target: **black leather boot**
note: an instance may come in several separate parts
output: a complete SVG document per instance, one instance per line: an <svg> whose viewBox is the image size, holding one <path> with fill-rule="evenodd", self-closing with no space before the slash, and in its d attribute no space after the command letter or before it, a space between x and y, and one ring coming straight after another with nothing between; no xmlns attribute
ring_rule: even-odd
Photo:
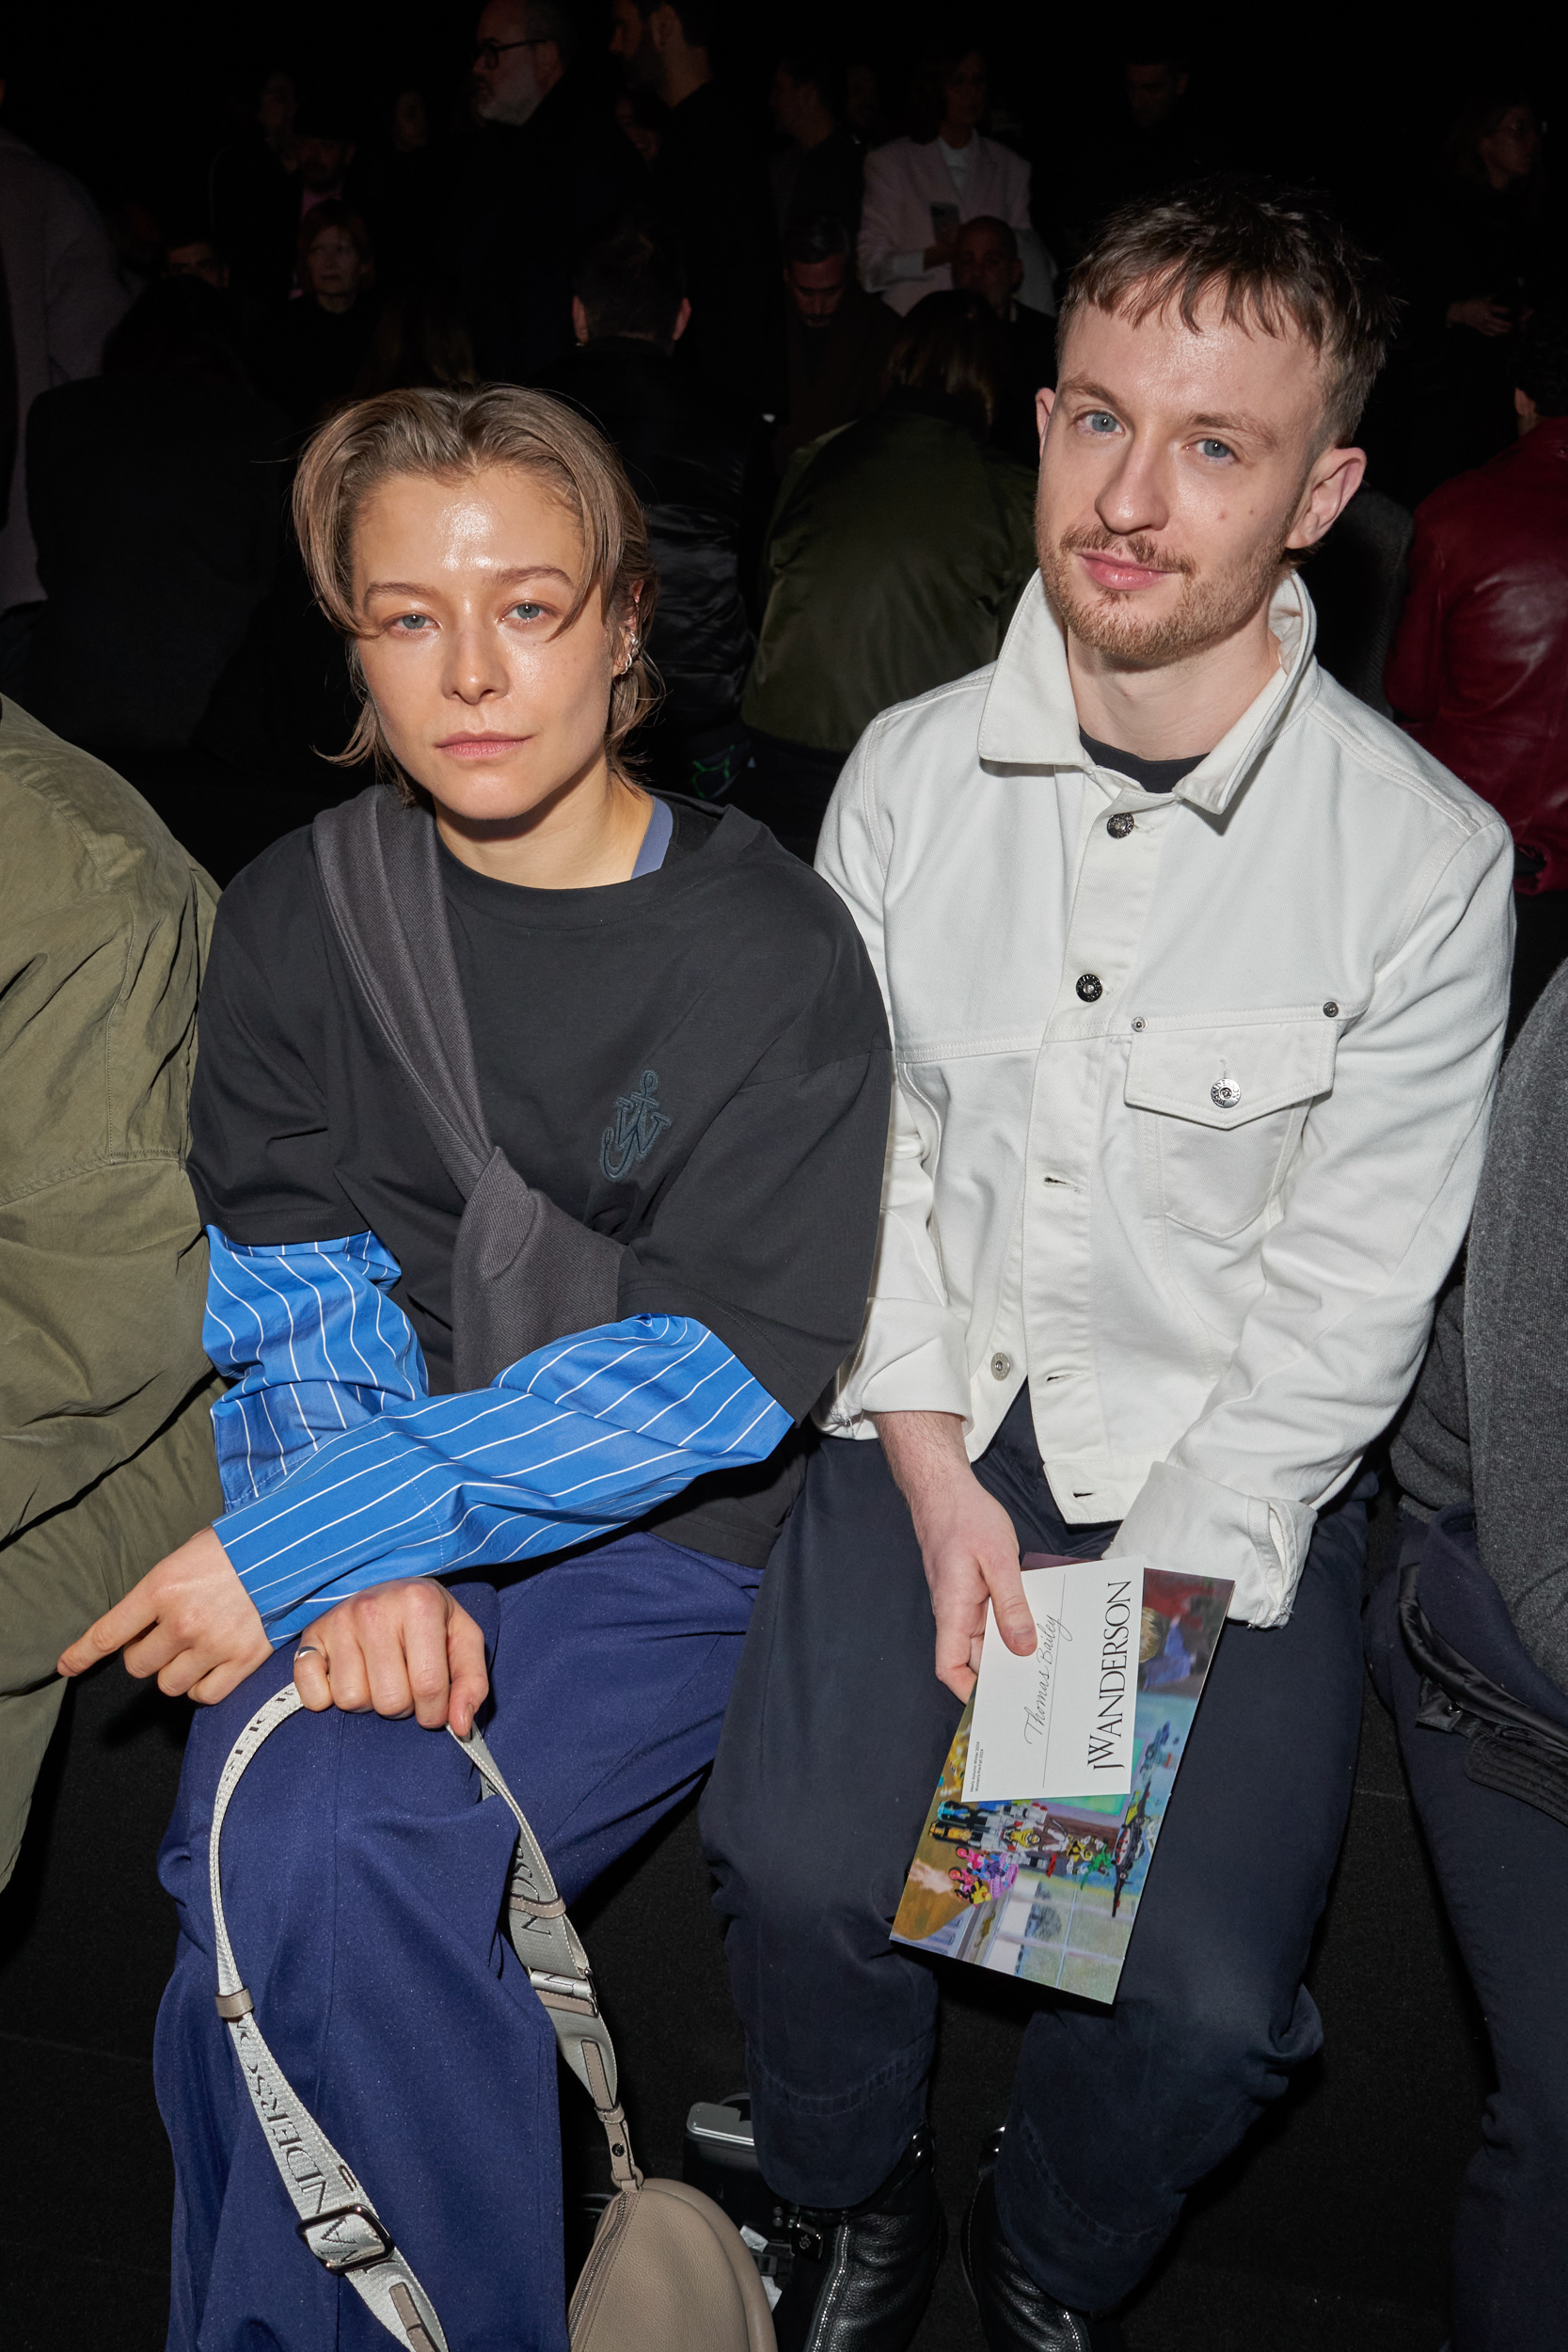
<svg viewBox="0 0 1568 2352"><path fill-rule="evenodd" d="M966 2278L976 2302L988 2352L1126 2352L1125 2339L1116 2320L1095 2319L1054 2301L1029 2276L1003 2233L995 2197L993 2158L984 2169L964 2221L960 2249Z"/></svg>
<svg viewBox="0 0 1568 2352"><path fill-rule="evenodd" d="M925 2312L946 2246L946 2223L935 2186L930 2136L924 2127L916 2131L893 2173L871 2198L847 2210L785 2207L785 2224L792 2250L788 2279L773 2314L779 2352L907 2352Z"/></svg>

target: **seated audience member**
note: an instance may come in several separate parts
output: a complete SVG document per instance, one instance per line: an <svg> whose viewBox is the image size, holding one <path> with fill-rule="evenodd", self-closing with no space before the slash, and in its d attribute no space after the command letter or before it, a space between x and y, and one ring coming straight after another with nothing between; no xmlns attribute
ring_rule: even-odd
<svg viewBox="0 0 1568 2352"><path fill-rule="evenodd" d="M1031 467L1037 464L1039 437L1035 398L1041 388L1053 386L1055 378L1053 293L1052 312L1035 310L1016 298L1024 270L1016 234L1006 221L982 215L965 223L958 234L951 265L954 289L982 294L1006 328L1009 356L1008 378L994 436L997 445Z"/></svg>
<svg viewBox="0 0 1568 2352"><path fill-rule="evenodd" d="M298 237L298 297L277 310L264 329L261 369L263 384L296 429L314 425L334 404L350 394L375 331L379 310L373 294L374 263L369 234L362 221L339 202L327 199L306 214Z"/></svg>
<svg viewBox="0 0 1568 2352"><path fill-rule="evenodd" d="M1315 652L1321 666L1358 699L1386 718L1394 715L1384 687L1384 674L1406 594L1408 559L1414 535L1414 517L1394 499L1362 485L1311 556L1305 573L1319 624Z"/></svg>
<svg viewBox="0 0 1568 2352"><path fill-rule="evenodd" d="M1561 1954L1568 1932L1568 1401L1560 1368L1568 1309L1568 1263L1561 1205L1568 1157L1568 974L1560 973L1545 989L1505 1064L1466 1252L1465 1280L1445 1298L1425 1368L1391 1454L1408 1516L1400 1568L1384 1581L1368 1613L1368 1651L1375 1685L1395 1716L1407 1773L1446 1903L1485 2020L1496 2076L1478 2151L1464 2178L1454 2229L1450 2293L1450 2352L1560 2352L1568 2297L1568 2040L1562 2029Z"/></svg>
<svg viewBox="0 0 1568 2352"><path fill-rule="evenodd" d="M516 1837L456 1742L477 1715L569 1901L691 1788L709 1761L763 1563L801 1470L795 1428L854 1339L868 1283L888 1126L887 1030L874 975L846 909L747 817L656 801L626 779L622 752L649 698L641 638L657 588L636 500L610 445L563 404L535 390L388 393L334 418L305 453L294 511L317 595L355 645L366 699L358 732L394 779L268 851L224 896L204 994L190 1168L211 1242L207 1345L236 1384L214 1410L227 1509L73 1645L70 1671L129 1643L128 1666L198 1702L163 1869L182 1930L154 2061L179 2180L170 2347L241 2352L262 2331L302 2352L371 2340L338 2255L370 2234L349 2216L303 2239L275 2169L289 2162L237 2086L229 2033L216 2016L207 1849L214 1788L236 1735L291 1678L306 1708L272 1735L236 1796L223 1838L228 1921L261 2034L353 2167L451 2344L565 2344L554 2034L499 1924Z"/></svg>
<svg viewBox="0 0 1568 2352"><path fill-rule="evenodd" d="M1022 157L978 132L987 103L987 62L978 51L955 49L930 56L922 68L918 135L895 138L866 155L859 248L860 275L864 285L904 314L930 292L953 287L952 265L960 223L980 215L1001 218L1022 238L1034 238L1030 224L1030 167Z"/></svg>
<svg viewBox="0 0 1568 2352"><path fill-rule="evenodd" d="M356 396L370 396L381 391L420 387L467 389L478 382L471 335L456 294L448 284L423 280L396 293L382 307L372 342L354 386Z"/></svg>
<svg viewBox="0 0 1568 2352"><path fill-rule="evenodd" d="M574 319L578 346L545 378L545 387L566 399L613 441L643 510L659 588L657 607L641 642L664 690L664 699L640 745L657 780L675 789L719 798L744 763L739 701L754 645L740 586L740 549L749 503L761 503L771 489L771 473L744 418L720 404L672 356L691 317L678 255L666 230L636 219L620 225L588 249L575 274Z"/></svg>
<svg viewBox="0 0 1568 2352"><path fill-rule="evenodd" d="M775 127L787 143L770 159L768 167L777 228L786 245L792 228L827 213L842 221L852 241L860 227L863 159L861 145L843 121L843 70L825 49L795 45L783 51L776 64L769 103Z"/></svg>
<svg viewBox="0 0 1568 2352"><path fill-rule="evenodd" d="M245 300L268 304L286 299L292 284L303 190L293 127L299 109L298 91L293 75L276 64L254 80L245 103L249 118L238 136L217 152L210 170L211 228L219 250L228 257L235 287Z"/></svg>
<svg viewBox="0 0 1568 2352"><path fill-rule="evenodd" d="M199 223L180 220L165 238L163 274L166 278L195 278L220 294L228 290L230 283L230 269L211 235Z"/></svg>
<svg viewBox="0 0 1568 2352"><path fill-rule="evenodd" d="M765 607L756 655L742 705L757 764L741 795L800 854L809 856L841 765L860 735L879 711L996 658L1020 593L1035 568L1032 474L987 444L1007 369L1004 329L977 294L928 295L905 323L888 362L888 392L873 415L796 453L780 493L765 561Z"/></svg>
<svg viewBox="0 0 1568 2352"><path fill-rule="evenodd" d="M329 201L358 210L359 176L356 169L357 154L357 107L347 87L325 79L306 84L291 126L299 181L299 220L301 225L313 208Z"/></svg>
<svg viewBox="0 0 1568 2352"><path fill-rule="evenodd" d="M667 112L653 174L655 199L683 255L693 316L687 358L715 389L756 413L775 411L778 402L773 387L781 366L775 296L778 242L763 158L752 120L715 74L709 49L717 12L712 0L619 0L610 46L632 87L652 89Z"/></svg>
<svg viewBox="0 0 1568 2352"><path fill-rule="evenodd" d="M378 282L383 292L414 289L442 273L450 259L442 250L446 158L432 135L431 108L425 90L410 78L398 77L383 86L372 135L357 164L355 183L356 203L370 228L377 257Z"/></svg>
<svg viewBox="0 0 1568 2352"><path fill-rule="evenodd" d="M0 127L0 315L9 329L0 389L0 457L8 461L0 486L0 691L17 691L25 679L27 642L41 595L28 519L24 477L25 420L33 401L45 389L96 374L106 337L130 303L103 221L81 184L7 130Z"/></svg>
<svg viewBox="0 0 1568 2352"><path fill-rule="evenodd" d="M598 220L638 199L645 170L613 121L608 97L579 56L580 26L569 0L487 0L478 22L471 88L474 131L458 184L450 234L459 257L460 288L482 379L530 383L571 348L571 266L575 250Z"/></svg>
<svg viewBox="0 0 1568 2352"><path fill-rule="evenodd" d="M616 97L613 111L617 125L646 169L651 172L657 161L661 137L667 121L667 110L650 87L640 87L624 90Z"/></svg>
<svg viewBox="0 0 1568 2352"><path fill-rule="evenodd" d="M192 742L198 760L206 763L210 815L191 802L179 811L182 832L200 843L203 863L225 885L268 846L372 780L369 761L342 764L336 751L353 733L360 706L344 644L312 595L293 532L285 517L272 587L251 615L244 639L216 681Z"/></svg>
<svg viewBox="0 0 1568 2352"><path fill-rule="evenodd" d="M1414 739L1500 811L1515 837L1517 936L1511 1029L1515 1031L1568 948L1568 318L1543 310L1530 321L1522 339L1514 397L1518 436L1513 447L1432 493L1417 510L1407 597L1385 676L1388 696Z"/></svg>
<svg viewBox="0 0 1568 2352"><path fill-rule="evenodd" d="M1522 326L1533 309L1560 302L1562 280L1560 211L1543 198L1546 151L1542 123L1528 92L1513 83L1498 89L1481 85L1449 127L1441 170L1418 192L1418 229L1412 238L1410 344L1415 372L1407 456L1413 498L1505 451L1513 437Z"/></svg>
<svg viewBox="0 0 1568 2352"><path fill-rule="evenodd" d="M882 102L879 69L863 49L851 50L844 65L845 120L863 151L884 144L894 134L895 127L887 117Z"/></svg>
<svg viewBox="0 0 1568 2352"><path fill-rule="evenodd" d="M195 276L153 282L107 340L102 376L40 393L27 422L27 499L46 600L31 643L28 688L38 715L58 731L105 755L166 751L189 745L214 686L273 579L287 436L284 417L251 388L225 298Z"/></svg>
<svg viewBox="0 0 1568 2352"><path fill-rule="evenodd" d="M0 708L0 1182L7 1206L0 1231L0 1299L7 1342L0 1355L0 1886L8 1880L65 1687L55 1669L62 1644L221 1507L209 1408L222 1390L203 1351L200 1309L207 1263L199 1217L183 1168L198 986L216 894L135 791L96 760L54 736L8 698Z"/></svg>
<svg viewBox="0 0 1568 2352"><path fill-rule="evenodd" d="M1198 118L1197 94L1193 91L1191 68L1185 56L1146 33L1126 49L1122 68L1123 119L1109 135L1097 142L1095 193L1101 207L1159 195L1214 167L1215 151Z"/></svg>
<svg viewBox="0 0 1568 2352"><path fill-rule="evenodd" d="M1422 752L1316 671L1308 599L1290 560L1327 530L1363 471L1352 437L1395 312L1342 230L1290 198L1218 185L1116 215L1068 285L1037 485L1038 564L994 666L883 714L859 742L828 814L818 862L854 912L885 983L899 1073L874 1284L860 1348L820 1415L825 1432L768 1569L702 1815L742 2022L760 2169L800 2252L775 2316L781 2344L899 2352L914 2339L946 2237L926 2120L938 1973L888 1936L923 1818L974 1679L988 1612L1015 1654L1037 1651L1020 1550L1149 1562L1230 1581L1231 1598L1112 2006L1017 1988L1029 2012L1005 2131L981 2163L961 2247L988 2352L1122 2352L1116 2312L1157 2260L1198 2180L1229 2154L1323 2042L1303 1973L1343 1837L1361 1725L1365 1454L1404 1397L1473 1202L1506 1011L1509 844L1500 819Z"/></svg>
<svg viewBox="0 0 1568 2352"><path fill-rule="evenodd" d="M861 287L855 274L852 240L839 217L828 213L799 223L785 234L784 271L788 405L773 439L780 464L795 450L868 413L881 398L886 363L899 329L896 315Z"/></svg>

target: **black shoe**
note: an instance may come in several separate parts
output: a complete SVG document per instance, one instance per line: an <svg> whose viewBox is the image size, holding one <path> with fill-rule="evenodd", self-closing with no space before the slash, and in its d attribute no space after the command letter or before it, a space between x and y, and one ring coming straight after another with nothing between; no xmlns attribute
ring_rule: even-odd
<svg viewBox="0 0 1568 2352"><path fill-rule="evenodd" d="M924 2127L916 2131L893 2173L873 2196L855 2207L838 2211L790 2206L784 2210L792 2253L788 2280L772 2315L779 2352L907 2352L924 2314L946 2247L946 2223L935 2187L931 2138Z"/></svg>
<svg viewBox="0 0 1568 2352"><path fill-rule="evenodd" d="M994 2195L994 2157L985 2166L964 2221L960 2248L965 2276L976 2302L988 2352L1126 2352L1125 2339L1117 2323L1073 2311L1051 2298L1029 2276L1003 2233Z"/></svg>

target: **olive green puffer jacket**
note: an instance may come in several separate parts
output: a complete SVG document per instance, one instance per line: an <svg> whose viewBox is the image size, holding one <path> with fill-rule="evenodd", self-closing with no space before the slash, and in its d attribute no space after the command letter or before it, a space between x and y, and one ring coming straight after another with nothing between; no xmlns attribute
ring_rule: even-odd
<svg viewBox="0 0 1568 2352"><path fill-rule="evenodd" d="M877 713L994 660L1021 591L1036 567L1033 475L911 393L895 391L876 413L801 450L786 474L772 520L764 575L765 616L741 709L746 723L789 741L847 754Z"/></svg>
<svg viewBox="0 0 1568 2352"><path fill-rule="evenodd" d="M183 1166L198 993L217 892L129 784L6 700L0 713L0 1886L8 1877L63 1689L53 1669L58 1653L163 1556L222 1509L208 1406L221 1389L200 1344L208 1250Z"/></svg>

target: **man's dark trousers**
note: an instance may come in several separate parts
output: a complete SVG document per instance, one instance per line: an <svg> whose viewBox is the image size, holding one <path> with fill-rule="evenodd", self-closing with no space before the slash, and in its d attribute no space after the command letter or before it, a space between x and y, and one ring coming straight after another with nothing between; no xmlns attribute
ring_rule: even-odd
<svg viewBox="0 0 1568 2352"><path fill-rule="evenodd" d="M1357 1751L1363 1674L1359 1625L1369 1481L1320 1518L1290 1623L1277 1630L1227 1626L1218 1647L1148 1880L1115 2007L1042 1994L1023 2044L996 2187L1006 2234L1040 2287L1073 2309L1103 2311L1132 2290L1176 2223L1186 2193L1227 2153L1323 2038L1302 1975L1346 1822ZM771 1560L734 1689L702 1823L725 1916L733 1989L747 2037L753 2120L762 2171L775 2193L806 2205L842 2207L867 2198L887 2175L924 2112L941 1978L932 1963L890 1942L888 1930L960 1706L933 1677L934 1625L917 1542L879 1444L825 1438ZM1064 1525L1041 1470L1024 1391L975 1470L1012 1517L1022 1549L1100 1556L1115 1529Z"/></svg>
<svg viewBox="0 0 1568 2352"><path fill-rule="evenodd" d="M1558 2352L1568 2334L1568 2040L1563 2027L1563 1952L1568 1941L1568 1827L1513 1796L1476 1784L1465 1774L1465 1741L1418 1725L1419 1680L1399 1632L1396 1575L1382 1583L1368 1612L1366 1639L1373 1683L1394 1715L1410 1786L1441 1883L1444 1901L1483 2011L1497 2078L1482 2121L1482 2144L1465 2171L1455 2219L1450 2302L1453 2352ZM1476 1661L1491 1677L1528 1693L1538 1671L1521 1653L1522 1676L1491 1656ZM1544 1709L1556 1717L1563 1705L1560 1696Z"/></svg>

